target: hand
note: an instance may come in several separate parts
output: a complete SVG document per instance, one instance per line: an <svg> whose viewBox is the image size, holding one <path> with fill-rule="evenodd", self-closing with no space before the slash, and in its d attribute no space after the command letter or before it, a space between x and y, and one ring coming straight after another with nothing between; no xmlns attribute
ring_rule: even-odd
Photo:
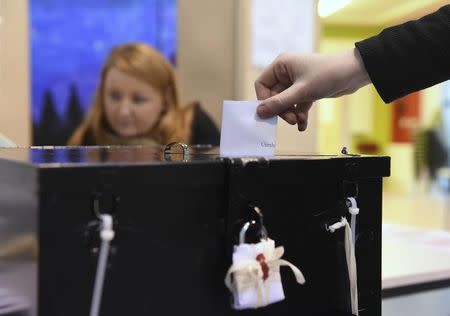
<svg viewBox="0 0 450 316"><path fill-rule="evenodd" d="M278 114L291 125L297 124L299 131L304 131L307 127L308 113L314 101L324 98L335 97L352 93L370 82L357 48L351 50L335 54L295 54L285 53L276 58L263 72L255 82L255 89L258 100L263 100L257 109L258 115L263 118L268 118Z"/></svg>

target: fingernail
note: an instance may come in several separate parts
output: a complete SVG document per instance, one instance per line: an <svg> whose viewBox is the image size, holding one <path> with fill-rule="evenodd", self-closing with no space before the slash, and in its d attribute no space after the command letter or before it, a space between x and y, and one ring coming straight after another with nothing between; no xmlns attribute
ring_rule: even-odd
<svg viewBox="0 0 450 316"><path fill-rule="evenodd" d="M307 128L307 122L300 122L302 123L298 123L298 130L301 132L305 131Z"/></svg>
<svg viewBox="0 0 450 316"><path fill-rule="evenodd" d="M262 118L266 118L271 116L272 114L270 110L263 104L262 104L257 107L257 114Z"/></svg>

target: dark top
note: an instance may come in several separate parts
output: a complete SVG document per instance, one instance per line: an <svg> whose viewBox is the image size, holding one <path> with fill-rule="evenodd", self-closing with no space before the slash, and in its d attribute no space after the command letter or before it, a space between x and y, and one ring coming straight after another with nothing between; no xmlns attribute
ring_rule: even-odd
<svg viewBox="0 0 450 316"><path fill-rule="evenodd" d="M207 113L203 111L200 105L195 106L194 116L192 124L191 139L190 144L200 144L213 145L218 146L220 142L220 133L217 127L213 121Z"/></svg>
<svg viewBox="0 0 450 316"><path fill-rule="evenodd" d="M199 104L196 104L194 111L194 115L192 123L191 137L190 144L212 145L217 146L220 142L220 133L217 127L209 115L203 110ZM91 131L88 131L84 139L83 145L89 146L93 145L97 145L95 142Z"/></svg>
<svg viewBox="0 0 450 316"><path fill-rule="evenodd" d="M385 29L378 35L356 43L355 45L359 51L367 71L373 83L383 100L387 103L413 92L429 87L450 78L450 5L446 5L437 11L420 19Z"/></svg>

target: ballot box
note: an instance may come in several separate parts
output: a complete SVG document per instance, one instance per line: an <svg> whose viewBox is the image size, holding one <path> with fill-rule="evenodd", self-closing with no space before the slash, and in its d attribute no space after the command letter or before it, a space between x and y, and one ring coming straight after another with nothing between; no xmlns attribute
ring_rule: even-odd
<svg viewBox="0 0 450 316"><path fill-rule="evenodd" d="M0 315L78 316L89 315L102 246L100 218L105 214L111 214L114 237L109 245L101 297L100 315L309 315L313 316L352 315L348 262L346 258L344 230L330 232L331 225L348 216L348 197L354 197L359 209L355 229L355 254L357 266L358 302L359 314L365 316L381 315L381 248L382 178L390 174L390 158L349 155L319 155L234 158L219 156L216 148L163 149L159 147L135 146L131 147L57 147L0 149ZM283 266L280 271L285 299L265 307L234 310L232 296L224 281L228 269L232 262L234 246L240 243L243 226L254 221L254 207L263 215L265 232L278 245L285 246L283 257L302 271L306 282L298 285L293 274ZM258 242L258 233L247 230L246 243Z"/></svg>

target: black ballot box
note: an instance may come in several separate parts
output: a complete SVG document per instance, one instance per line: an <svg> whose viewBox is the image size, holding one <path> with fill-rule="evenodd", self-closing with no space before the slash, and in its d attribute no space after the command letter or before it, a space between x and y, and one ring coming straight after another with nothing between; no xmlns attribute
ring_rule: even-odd
<svg viewBox="0 0 450 316"><path fill-rule="evenodd" d="M191 148L190 152L163 151L158 147L136 146L132 147L59 147L0 149L0 315L78 316L89 314L101 242L99 214L112 214L115 234L110 246L99 315L299 315L324 316L351 315L349 286L343 230L332 234L326 228L346 215L346 197L356 197L360 211L357 217L355 248L358 280L359 314L365 316L381 315L381 252L382 178L390 174L390 157L335 155L276 156L268 158L234 158L220 157L215 149L208 150ZM250 208L255 206L261 210L269 237L285 248L284 258L299 268L305 276L306 284L298 285L288 268L280 268L286 300L262 308L238 311L231 308L231 295L223 281L231 263L232 249L244 224L253 219ZM17 306L15 311L2 313L2 294L5 307L10 300Z"/></svg>

